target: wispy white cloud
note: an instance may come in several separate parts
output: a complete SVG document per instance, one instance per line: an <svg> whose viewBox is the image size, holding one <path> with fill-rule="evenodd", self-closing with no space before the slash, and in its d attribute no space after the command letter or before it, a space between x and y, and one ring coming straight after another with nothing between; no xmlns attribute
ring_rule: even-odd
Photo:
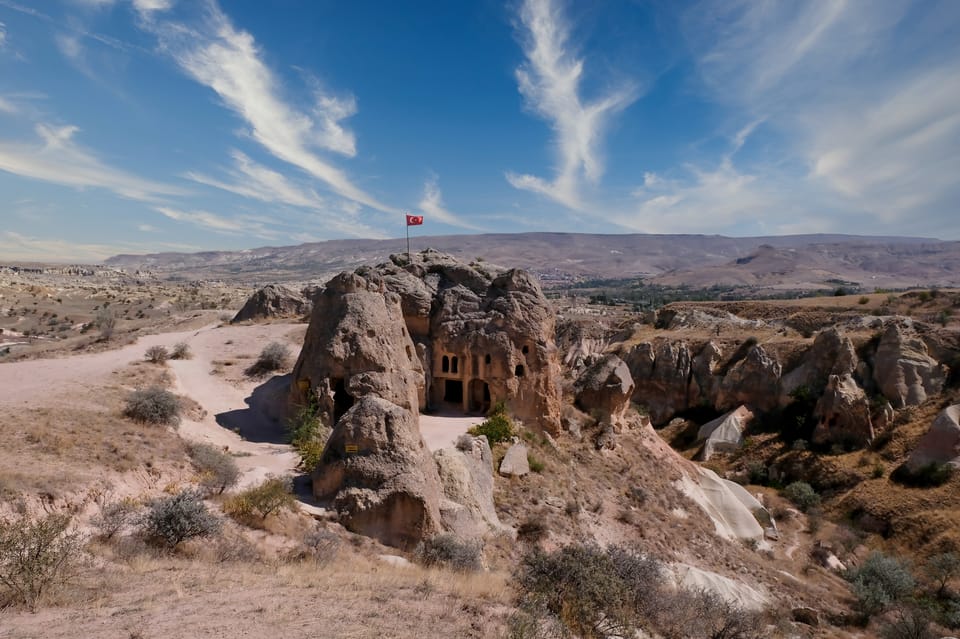
<svg viewBox="0 0 960 639"><path fill-rule="evenodd" d="M73 187L97 187L106 189L127 198L146 201L157 201L163 196L187 194L183 189L143 178L105 163L93 153L75 142L74 137L80 129L74 126L57 126L40 123L34 129L40 141L31 143L0 141L0 170L22 176Z"/></svg>
<svg viewBox="0 0 960 639"><path fill-rule="evenodd" d="M152 225L148 224L138 224L137 229L142 232L146 232L151 233L157 232L160 230L158 228Z"/></svg>
<svg viewBox="0 0 960 639"><path fill-rule="evenodd" d="M524 28L523 45L526 61L516 72L519 90L531 110L550 124L554 130L557 159L556 176L551 180L527 174L507 173L507 179L513 187L539 193L572 209L583 209L579 185L583 179L596 185L604 171L600 150L604 131L612 116L636 100L637 91L633 85L621 86L591 101L581 98L581 82L584 72L584 61L577 56L570 43L570 28L567 19L554 0L525 0L520 11L520 20Z"/></svg>
<svg viewBox="0 0 960 639"><path fill-rule="evenodd" d="M67 263L71 262L90 263L100 262L109 257L122 253L142 253L148 251L164 250L195 251L201 248L195 245L183 243L153 243L149 244L129 243L104 244L67 241L59 238L44 238L26 235L11 231L0 231L0 253L8 260L24 260L59 263Z"/></svg>
<svg viewBox="0 0 960 639"><path fill-rule="evenodd" d="M266 226L271 220L249 216L242 216L228 217L202 210L192 211L185 211L164 206L159 206L154 209L169 219L184 222L219 233L234 235L249 235L268 240L273 240L283 236L279 232Z"/></svg>
<svg viewBox="0 0 960 639"><path fill-rule="evenodd" d="M18 109L15 104L3 96L0 96L0 112L8 114L14 114L18 113Z"/></svg>
<svg viewBox="0 0 960 639"><path fill-rule="evenodd" d="M481 230L480 228L465 221L455 214L450 212L445 206L442 197L437 176L433 175L425 182L423 195L419 203L419 209L432 219L435 219L445 224L471 230Z"/></svg>
<svg viewBox="0 0 960 639"><path fill-rule="evenodd" d="M338 195L375 209L390 212L395 210L383 204L355 184L344 171L320 156L319 151L329 151L352 157L356 152L353 134L343 127L342 121L356 110L352 98L338 98L324 94L315 96L315 104L309 114L283 100L280 83L264 60L252 34L235 28L228 17L211 0L204 22L196 28L165 21L154 15L146 16L142 24L159 38L161 46L189 76L214 90L225 104L249 125L249 135L278 159L298 167L323 182Z"/></svg>
<svg viewBox="0 0 960 639"><path fill-rule="evenodd" d="M197 182L249 198L270 203L282 203L290 205L321 210L325 205L324 200L313 191L295 184L282 174L255 162L239 150L233 150L231 154L234 161L235 169L228 171L230 182L219 180L197 172L189 172L185 176Z"/></svg>
<svg viewBox="0 0 960 639"><path fill-rule="evenodd" d="M4 49L6 44L7 32L5 23L0 20L0 50Z"/></svg>
<svg viewBox="0 0 960 639"><path fill-rule="evenodd" d="M166 11L171 9L175 3L174 0L133 0L133 6L142 16L157 11Z"/></svg>

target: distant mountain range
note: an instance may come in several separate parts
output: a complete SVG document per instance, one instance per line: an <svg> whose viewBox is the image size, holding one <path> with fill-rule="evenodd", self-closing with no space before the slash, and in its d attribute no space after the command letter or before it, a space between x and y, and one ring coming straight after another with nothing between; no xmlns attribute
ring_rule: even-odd
<svg viewBox="0 0 960 639"><path fill-rule="evenodd" d="M650 283L701 288L716 285L766 289L806 289L827 288L847 283L867 289L921 286L960 287L960 242L915 238L838 235L803 235L737 238L713 235L610 235L563 233L519 233L418 237L410 239L413 251L431 248L449 253L464 261L481 260L508 267L521 267L536 273L546 287L560 287L585 280L641 278ZM337 272L384 261L393 253L405 252L404 239L390 240L336 240L282 247L268 247L236 251L118 255L107 260L107 265L118 268L148 270L165 279L215 279L247 283L324 281Z"/></svg>

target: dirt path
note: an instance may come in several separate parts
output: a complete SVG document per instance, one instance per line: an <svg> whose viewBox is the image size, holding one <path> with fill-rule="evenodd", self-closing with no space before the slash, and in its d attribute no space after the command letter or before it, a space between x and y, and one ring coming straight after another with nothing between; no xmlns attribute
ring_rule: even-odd
<svg viewBox="0 0 960 639"><path fill-rule="evenodd" d="M419 426L421 434L428 449L432 452L440 449L454 446L457 439L471 427L483 421L483 417L467 417L459 415L420 415Z"/></svg>

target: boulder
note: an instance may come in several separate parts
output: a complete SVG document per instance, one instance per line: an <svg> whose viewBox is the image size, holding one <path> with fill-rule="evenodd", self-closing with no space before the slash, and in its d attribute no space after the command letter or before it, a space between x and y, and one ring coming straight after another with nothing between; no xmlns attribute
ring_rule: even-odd
<svg viewBox="0 0 960 639"><path fill-rule="evenodd" d="M842 376L831 374L823 394L816 404L814 415L818 420L812 436L813 441L818 444L831 443L862 446L872 441L874 434L871 418L870 405L864 390L858 386L852 375L848 373Z"/></svg>
<svg viewBox="0 0 960 639"><path fill-rule="evenodd" d="M780 388L781 390L780 405L785 406L793 401L792 394L801 387L818 390L831 375L844 376L855 372L859 363L854 346L850 339L843 335L834 327L819 332L811 348L805 353L799 365L782 376Z"/></svg>
<svg viewBox="0 0 960 639"><path fill-rule="evenodd" d="M378 397L365 394L337 422L312 477L314 495L320 500L330 502L340 515L340 522L351 531L373 537L388 545L408 549L441 530L440 502L441 490L437 468L420 435L415 412Z"/></svg>
<svg viewBox="0 0 960 639"><path fill-rule="evenodd" d="M620 428L626 420L625 414L630 405L630 401L634 390L634 383L628 367L617 355L606 355L589 367L577 380L574 385L575 404L579 409L596 417L599 421L609 424L615 428Z"/></svg>
<svg viewBox="0 0 960 639"><path fill-rule="evenodd" d="M736 409L709 422L700 427L697 438L698 442L703 442L703 447L700 453L701 460L706 461L719 452L732 452L738 449L743 443L743 434L755 417L753 412L745 406L741 406Z"/></svg>
<svg viewBox="0 0 960 639"><path fill-rule="evenodd" d="M504 476L513 477L522 477L530 472L530 468L528 460L528 452L526 447L523 443L515 442L507 451L500 464L499 473Z"/></svg>
<svg viewBox="0 0 960 639"><path fill-rule="evenodd" d="M244 305L231 321L231 324L249 320L280 318L303 317L311 312L312 302L302 294L285 286L275 284L271 284L259 289L250 296Z"/></svg>
<svg viewBox="0 0 960 639"><path fill-rule="evenodd" d="M425 390L423 369L414 345L404 325L399 296L383 289L380 281L349 273L342 273L331 280L317 299L306 334L303 347L293 372L292 398L299 406L315 401L325 422L333 425L354 402L366 395L381 397L407 410L417 411L423 405Z"/></svg>
<svg viewBox="0 0 960 639"><path fill-rule="evenodd" d="M444 528L464 538L480 538L491 532L509 531L508 527L502 525L496 513L493 498L494 481L493 476L493 456L485 436L475 437L464 435L459 439L455 448L446 448L436 451L433 456L436 463L444 496L440 504L440 511Z"/></svg>
<svg viewBox="0 0 960 639"><path fill-rule="evenodd" d="M874 361L874 379L882 394L897 408L924 403L927 398L941 392L950 370L928 354L927 344L912 331L900 327L896 324L891 324L883 334L878 345Z"/></svg>
<svg viewBox="0 0 960 639"><path fill-rule="evenodd" d="M915 449L909 456L906 462L906 468L912 472L916 472L931 464L949 464L960 467L960 404L954 404L942 410L932 423L928 431L922 436Z"/></svg>
<svg viewBox="0 0 960 639"><path fill-rule="evenodd" d="M723 378L714 404L717 409L723 411L730 410L739 405L745 404L761 412L769 412L778 405L779 395L779 383L781 375L781 366L775 357L770 356L759 344L749 348L745 357L734 364Z"/></svg>
<svg viewBox="0 0 960 639"><path fill-rule="evenodd" d="M820 623L818 611L812 608L803 607L792 608L792 617L795 622L804 624L813 627L817 627Z"/></svg>

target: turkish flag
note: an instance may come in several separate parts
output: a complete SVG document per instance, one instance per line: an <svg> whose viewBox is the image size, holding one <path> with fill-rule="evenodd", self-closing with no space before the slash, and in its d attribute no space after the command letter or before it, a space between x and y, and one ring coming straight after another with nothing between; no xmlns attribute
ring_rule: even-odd
<svg viewBox="0 0 960 639"><path fill-rule="evenodd" d="M423 215L414 215L406 214L406 222L407 226L423 225Z"/></svg>

